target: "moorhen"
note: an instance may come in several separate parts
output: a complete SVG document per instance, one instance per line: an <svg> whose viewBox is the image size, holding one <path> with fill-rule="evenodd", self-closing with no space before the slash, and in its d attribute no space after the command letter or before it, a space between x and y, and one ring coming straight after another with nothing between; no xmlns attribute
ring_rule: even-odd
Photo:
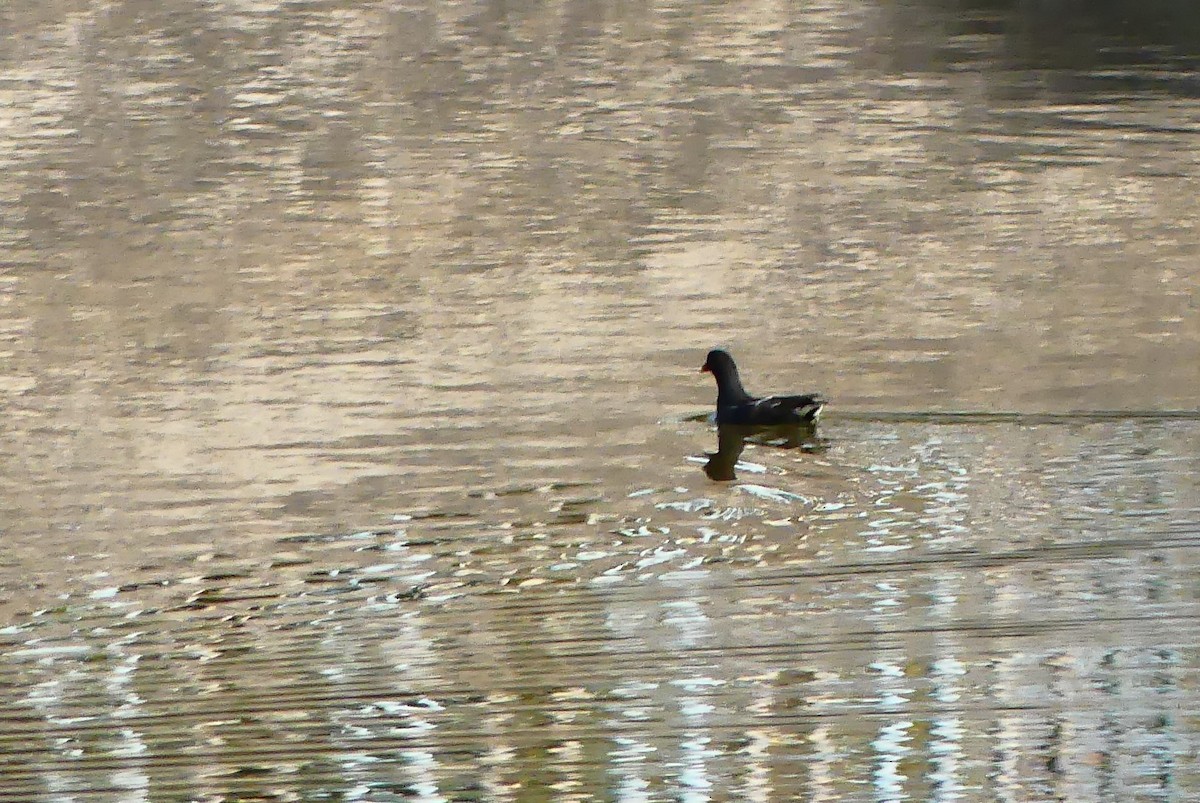
<svg viewBox="0 0 1200 803"><path fill-rule="evenodd" d="M742 386L735 362L727 352L717 349L709 352L701 371L714 374L718 389L716 420L718 424L731 424L757 426L798 425L810 427L815 425L826 400L817 393L785 396L753 397Z"/></svg>

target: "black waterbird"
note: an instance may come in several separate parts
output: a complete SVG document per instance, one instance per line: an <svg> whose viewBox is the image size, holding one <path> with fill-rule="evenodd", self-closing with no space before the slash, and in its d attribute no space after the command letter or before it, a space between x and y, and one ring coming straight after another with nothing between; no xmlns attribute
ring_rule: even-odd
<svg viewBox="0 0 1200 803"><path fill-rule="evenodd" d="M781 396L753 397L743 388L734 359L724 350L717 349L709 352L701 371L713 373L718 389L716 420L718 424L761 426L799 425L814 427L826 400L818 393Z"/></svg>

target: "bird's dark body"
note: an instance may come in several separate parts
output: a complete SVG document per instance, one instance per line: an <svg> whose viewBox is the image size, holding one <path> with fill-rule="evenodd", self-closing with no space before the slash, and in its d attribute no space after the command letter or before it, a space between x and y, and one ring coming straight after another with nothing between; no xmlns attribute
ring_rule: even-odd
<svg viewBox="0 0 1200 803"><path fill-rule="evenodd" d="M716 420L718 424L729 424L755 426L801 425L814 426L826 401L821 395L816 393L780 396L758 397L751 396L742 386L736 365L730 355L722 350L714 350L709 352L705 363L701 370L713 373L718 387Z"/></svg>

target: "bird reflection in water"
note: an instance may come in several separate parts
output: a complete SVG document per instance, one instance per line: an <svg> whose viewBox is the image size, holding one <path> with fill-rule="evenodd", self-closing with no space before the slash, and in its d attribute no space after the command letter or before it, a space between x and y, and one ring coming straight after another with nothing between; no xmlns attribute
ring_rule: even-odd
<svg viewBox="0 0 1200 803"><path fill-rule="evenodd" d="M790 449L798 448L806 452L817 452L825 450L824 442L816 436L816 424L790 424L770 426L756 426L737 424L718 424L718 449L716 453L709 453L704 469L707 476L714 481L731 481L737 479L735 468L748 440L761 445Z"/></svg>

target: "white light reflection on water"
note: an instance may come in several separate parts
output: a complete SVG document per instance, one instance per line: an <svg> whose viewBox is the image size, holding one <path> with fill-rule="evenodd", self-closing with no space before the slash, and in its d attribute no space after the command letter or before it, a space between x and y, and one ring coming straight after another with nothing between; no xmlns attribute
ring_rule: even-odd
<svg viewBox="0 0 1200 803"><path fill-rule="evenodd" d="M904 798L904 785L907 778L900 765L911 751L907 744L913 738L909 732L913 725L912 721L900 721L884 725L871 745L877 754L875 771L873 780L878 800L893 803Z"/></svg>
<svg viewBox="0 0 1200 803"><path fill-rule="evenodd" d="M930 733L930 758L933 768L930 777L933 787L933 800L950 802L962 799L966 796L962 778L964 753L962 747L964 732L961 720L952 716L934 718Z"/></svg>
<svg viewBox="0 0 1200 803"><path fill-rule="evenodd" d="M611 765L607 771L615 778L613 786L617 799L631 803L641 803L651 800L650 782L646 777L646 757L655 752L655 748L640 740L624 736L618 736L613 739L615 747L610 751Z"/></svg>

